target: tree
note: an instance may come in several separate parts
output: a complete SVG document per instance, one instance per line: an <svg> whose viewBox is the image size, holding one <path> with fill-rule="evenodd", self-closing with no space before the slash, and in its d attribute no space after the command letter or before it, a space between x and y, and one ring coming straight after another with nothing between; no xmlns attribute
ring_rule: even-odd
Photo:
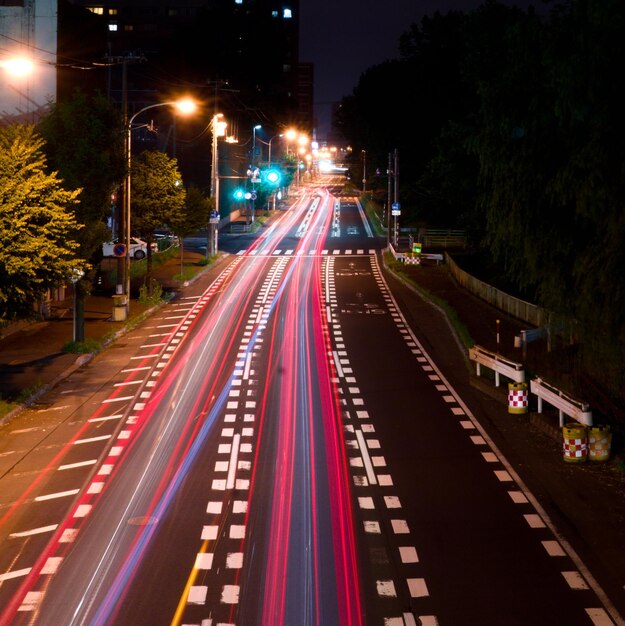
<svg viewBox="0 0 625 626"><path fill-rule="evenodd" d="M75 270L85 270L85 262L75 254L79 246L76 237L81 227L74 216L80 190L68 191L63 188L57 173L47 173L46 161L43 151L43 141L32 126L11 126L0 128L0 318L5 320L28 314L34 304L44 298L47 290L58 286L71 279Z"/></svg>
<svg viewBox="0 0 625 626"><path fill-rule="evenodd" d="M149 150L141 153L133 159L131 171L131 228L148 243L146 281L149 295L152 295L152 254L151 245L154 241L154 229L182 223L186 194L176 160L170 158L165 154L155 150Z"/></svg>
<svg viewBox="0 0 625 626"><path fill-rule="evenodd" d="M39 130L46 142L45 151L51 168L57 170L69 188L81 189L77 216L86 227L79 234L80 254L94 263L100 259L102 243L110 239L110 232L107 226L107 220L111 215L111 198L122 182L125 172L125 160L123 142L123 125L121 115L102 94L88 96L77 89L70 100L53 103L50 113L41 122Z"/></svg>
<svg viewBox="0 0 625 626"><path fill-rule="evenodd" d="M215 204L214 199L206 197L202 191L196 187L192 186L186 190L184 209L180 213L177 219L174 219L169 225L173 231L179 237L181 254L180 257L181 275L183 270L184 238L200 230L205 230L208 225L211 212L214 208Z"/></svg>

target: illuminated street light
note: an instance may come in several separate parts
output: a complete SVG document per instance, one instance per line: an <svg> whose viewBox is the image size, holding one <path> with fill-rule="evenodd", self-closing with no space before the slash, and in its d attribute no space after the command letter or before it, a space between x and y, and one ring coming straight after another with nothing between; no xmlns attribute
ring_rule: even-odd
<svg viewBox="0 0 625 626"><path fill-rule="evenodd" d="M214 212L209 221L209 233L206 257L217 254L217 227L219 220L219 191L218 156L218 138L226 136L227 123L223 119L223 113L216 113L211 120L212 142L212 163L211 180L210 197L214 199Z"/></svg>
<svg viewBox="0 0 625 626"><path fill-rule="evenodd" d="M33 73L34 69L34 63L26 57L15 57L0 61L0 65L10 76L21 78L25 77Z"/></svg>
<svg viewBox="0 0 625 626"><path fill-rule="evenodd" d="M168 106L172 107L183 115L188 115L192 113L196 110L197 106L193 99L185 98L180 100L153 104L145 107L136 112L125 122L126 138L126 160L127 170L125 180L125 245L126 249L125 256L125 281L126 311L128 314L130 299L130 243L131 221L131 141L132 124L139 115L148 110L159 107Z"/></svg>

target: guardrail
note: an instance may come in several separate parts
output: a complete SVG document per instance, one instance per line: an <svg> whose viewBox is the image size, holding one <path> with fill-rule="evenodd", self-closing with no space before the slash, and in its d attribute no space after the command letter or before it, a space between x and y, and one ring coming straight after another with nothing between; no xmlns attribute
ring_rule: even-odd
<svg viewBox="0 0 625 626"><path fill-rule="evenodd" d="M500 384L500 375L503 375L517 383L521 383L525 382L525 373L522 364L516 363L485 349L478 345L475 345L469 349L469 359L476 362L476 374L479 378L481 374L481 365L487 367L495 371L495 383L498 388Z"/></svg>
<svg viewBox="0 0 625 626"><path fill-rule="evenodd" d="M588 404L574 399L537 377L530 381L530 392L537 396L538 400L538 412L542 414L543 404L544 400L559 410L559 424L561 428L564 424L564 420L563 415L565 414L579 422L588 426L593 426L593 420L592 413Z"/></svg>

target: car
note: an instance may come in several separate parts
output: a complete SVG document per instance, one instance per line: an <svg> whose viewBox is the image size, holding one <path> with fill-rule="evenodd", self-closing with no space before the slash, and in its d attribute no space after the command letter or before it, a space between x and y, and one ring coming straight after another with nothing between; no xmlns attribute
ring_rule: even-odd
<svg viewBox="0 0 625 626"><path fill-rule="evenodd" d="M134 237L130 239L130 256L138 260L144 259L147 255L148 243L142 240ZM113 241L107 242L102 245L103 257L117 256L114 250L116 245L120 243L126 243L123 241L115 240ZM151 246L153 252L158 252L158 247L153 243Z"/></svg>

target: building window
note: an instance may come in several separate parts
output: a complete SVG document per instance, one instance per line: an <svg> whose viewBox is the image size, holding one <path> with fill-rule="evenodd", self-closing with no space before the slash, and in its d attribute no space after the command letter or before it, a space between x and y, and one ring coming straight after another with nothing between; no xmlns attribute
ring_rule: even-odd
<svg viewBox="0 0 625 626"><path fill-rule="evenodd" d="M272 13L272 17L276 18L277 17L279 16L279 12L277 10L273 10Z"/></svg>
<svg viewBox="0 0 625 626"><path fill-rule="evenodd" d="M118 9L116 8L109 8L108 11L109 15L117 15L118 13Z"/></svg>
<svg viewBox="0 0 625 626"><path fill-rule="evenodd" d="M108 28L109 31L112 32L116 32L118 29L118 25L115 23L109 23Z"/></svg>
<svg viewBox="0 0 625 626"><path fill-rule="evenodd" d="M290 19L293 17L292 12L293 11L289 8L284 8L283 11L283 19Z"/></svg>
<svg viewBox="0 0 625 626"><path fill-rule="evenodd" d="M92 7L87 7L89 11L90 11L95 14L100 15L104 15L104 8L101 6L94 6Z"/></svg>
<svg viewBox="0 0 625 626"><path fill-rule="evenodd" d="M168 16L171 17L178 16L179 12L178 13L178 9L174 8L169 8L168 11Z"/></svg>
<svg viewBox="0 0 625 626"><path fill-rule="evenodd" d="M235 0L235 4L239 4L239 5L243 4L243 0Z"/></svg>
<svg viewBox="0 0 625 626"><path fill-rule="evenodd" d="M124 31L129 32L134 31L134 26L131 24L127 24L125 25L124 26Z"/></svg>

